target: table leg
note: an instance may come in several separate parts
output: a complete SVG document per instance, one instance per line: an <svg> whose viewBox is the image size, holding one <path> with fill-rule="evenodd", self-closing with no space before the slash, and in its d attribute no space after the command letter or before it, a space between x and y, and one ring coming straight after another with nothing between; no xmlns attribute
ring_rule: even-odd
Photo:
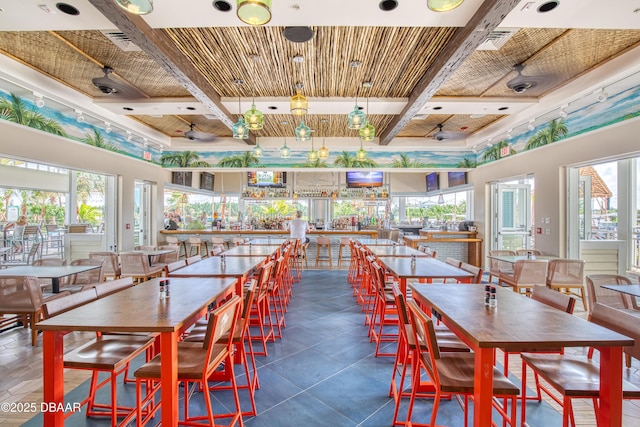
<svg viewBox="0 0 640 427"><path fill-rule="evenodd" d="M174 332L162 332L160 336L161 356L161 378L162 426L178 427L178 402L179 398L178 393L177 374L178 352L177 348L178 334Z"/></svg>
<svg viewBox="0 0 640 427"><path fill-rule="evenodd" d="M60 278L56 277L52 278L52 292L55 293L59 293L60 291Z"/></svg>
<svg viewBox="0 0 640 427"><path fill-rule="evenodd" d="M604 347L599 348L600 354L600 403L598 416L598 425L617 427L622 426L622 378L623 360L621 347Z"/></svg>
<svg viewBox="0 0 640 427"><path fill-rule="evenodd" d="M474 382L474 421L473 426L490 426L492 418L492 404L493 382L494 354L494 349L490 348L481 348L479 349L474 349L475 353Z"/></svg>
<svg viewBox="0 0 640 427"><path fill-rule="evenodd" d="M399 287L402 294L406 296L407 295L406 290L407 292L407 279L405 278L399 278Z"/></svg>
<svg viewBox="0 0 640 427"><path fill-rule="evenodd" d="M64 372L63 361L64 347L63 342L64 332L47 330L43 332L43 401L47 406L52 405L55 409L64 403ZM64 426L64 411L44 411L43 418L43 425L50 426Z"/></svg>

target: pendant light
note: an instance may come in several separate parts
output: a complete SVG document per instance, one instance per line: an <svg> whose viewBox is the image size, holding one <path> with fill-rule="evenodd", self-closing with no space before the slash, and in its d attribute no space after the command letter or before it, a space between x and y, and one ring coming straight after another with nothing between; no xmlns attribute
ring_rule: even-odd
<svg viewBox="0 0 640 427"><path fill-rule="evenodd" d="M311 138L311 129L303 123L305 122L303 121L302 120L299 126L295 128L295 135L296 141L303 142L309 141Z"/></svg>
<svg viewBox="0 0 640 427"><path fill-rule="evenodd" d="M290 98L290 110L291 114L301 116L307 113L308 109L308 99L300 92L304 87L304 83L300 82L295 85L296 90L296 94ZM294 63L300 64L304 62L304 56L300 55L296 55L293 59Z"/></svg>
<svg viewBox="0 0 640 427"><path fill-rule="evenodd" d="M259 143L256 143L256 146L253 148L252 153L257 157L262 157L263 153L262 147L261 147Z"/></svg>
<svg viewBox="0 0 640 427"><path fill-rule="evenodd" d="M428 8L436 12L447 12L452 10L456 8L462 4L464 0L427 0L427 4Z"/></svg>
<svg viewBox="0 0 640 427"><path fill-rule="evenodd" d="M138 15L142 15L147 14L153 11L153 0L115 0L116 4L130 13Z"/></svg>
<svg viewBox="0 0 640 427"><path fill-rule="evenodd" d="M290 158L291 156L291 151L289 147L287 146L286 141L286 136L284 139L284 144L280 149L280 157L283 158Z"/></svg>
<svg viewBox="0 0 640 427"><path fill-rule="evenodd" d="M365 126L366 120L366 114L358 107L357 102L357 95L356 98L356 102L353 111L348 114L348 128L351 129L358 130Z"/></svg>
<svg viewBox="0 0 640 427"><path fill-rule="evenodd" d="M368 118L365 125L365 126L360 129L359 132L359 136L361 141L370 142L374 140L375 138L375 134L376 130L374 126L373 125L369 123ZM367 115L369 114L368 109L369 98L367 96Z"/></svg>
<svg viewBox="0 0 640 427"><path fill-rule="evenodd" d="M367 154L366 150L363 148L362 143L362 139L361 141L360 148L356 153L356 160L358 161L362 161L366 160Z"/></svg>
<svg viewBox="0 0 640 427"><path fill-rule="evenodd" d="M329 156L329 150L326 148L325 143L325 139L326 131L323 129L323 143L321 148L318 151L318 158L321 160L327 160ZM321 119L321 124L322 122L324 128L327 121L326 119Z"/></svg>
<svg viewBox="0 0 640 427"><path fill-rule="evenodd" d="M311 149L308 153L308 160L312 162L317 160L318 158L318 153L315 151L313 143L313 139L311 142Z"/></svg>
<svg viewBox="0 0 640 427"><path fill-rule="evenodd" d="M243 22L250 25L263 25L267 23L271 20L271 0L237 0L237 17Z"/></svg>
<svg viewBox="0 0 640 427"><path fill-rule="evenodd" d="M241 110L241 105L240 88L238 94L238 114L240 115L237 122L232 125L232 131L234 139L239 139L243 140L247 138L249 134L249 130L248 126L244 123L243 118L241 113L242 109ZM243 84L243 81L239 79L235 79L235 84L239 86Z"/></svg>
<svg viewBox="0 0 640 427"><path fill-rule="evenodd" d="M244 114L244 120L249 130L254 131L263 129L264 125L264 114L256 108L255 103L255 86L252 91L252 105L250 109ZM258 61L259 57L256 55L251 55L250 58L254 64ZM255 71L253 74L255 78Z"/></svg>

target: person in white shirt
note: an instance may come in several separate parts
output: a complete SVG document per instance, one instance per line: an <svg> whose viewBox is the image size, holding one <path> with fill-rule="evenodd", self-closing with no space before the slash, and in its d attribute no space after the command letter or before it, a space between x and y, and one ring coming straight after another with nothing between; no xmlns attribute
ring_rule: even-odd
<svg viewBox="0 0 640 427"><path fill-rule="evenodd" d="M302 219L302 211L297 210L296 214L296 218L290 221L289 227L290 229L290 238L295 239L299 239L303 243L309 242L309 240L306 236L309 226L307 221Z"/></svg>

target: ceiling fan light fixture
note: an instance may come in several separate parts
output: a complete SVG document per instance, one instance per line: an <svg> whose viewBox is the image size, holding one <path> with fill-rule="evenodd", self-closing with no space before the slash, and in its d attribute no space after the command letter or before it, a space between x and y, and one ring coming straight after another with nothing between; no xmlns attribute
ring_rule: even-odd
<svg viewBox="0 0 640 427"><path fill-rule="evenodd" d="M134 14L138 15L142 15L147 14L153 11L153 0L115 0L116 4L128 12Z"/></svg>
<svg viewBox="0 0 640 427"><path fill-rule="evenodd" d="M427 5L430 10L437 12L447 12L452 10L456 8L462 4L464 0L427 0Z"/></svg>
<svg viewBox="0 0 640 427"><path fill-rule="evenodd" d="M237 17L243 22L250 25L257 26L267 24L271 19L271 0L237 0Z"/></svg>
<svg viewBox="0 0 640 427"><path fill-rule="evenodd" d="M252 104L251 109L247 111L244 115L244 120L249 130L254 131L263 129L264 125L264 114L256 108L255 104Z"/></svg>
<svg viewBox="0 0 640 427"><path fill-rule="evenodd" d="M296 141L303 142L309 141L311 138L311 129L303 123L305 121L301 121L299 125L295 129L295 135Z"/></svg>

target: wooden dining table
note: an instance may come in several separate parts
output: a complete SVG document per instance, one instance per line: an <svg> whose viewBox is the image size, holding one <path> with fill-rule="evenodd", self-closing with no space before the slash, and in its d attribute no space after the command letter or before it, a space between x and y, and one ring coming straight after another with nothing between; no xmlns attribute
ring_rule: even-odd
<svg viewBox="0 0 640 427"><path fill-rule="evenodd" d="M256 246L264 245L269 246L274 245L278 245L278 246L283 244L288 240L286 239L279 238L275 238L269 239L262 238L260 239L253 239L248 242L240 246L246 246L250 244Z"/></svg>
<svg viewBox="0 0 640 427"><path fill-rule="evenodd" d="M640 297L640 284L621 285L617 285L611 284L613 285L603 285L600 287L607 289L618 292L630 295L634 297Z"/></svg>
<svg viewBox="0 0 640 427"><path fill-rule="evenodd" d="M43 397L46 404L62 405L64 401L64 371L63 362L65 333L71 331L124 332L153 332L160 333L162 421L162 426L178 426L178 393L177 374L178 342L181 333L206 313L208 306L224 296L234 294L237 280L231 279L200 278L184 279L171 278L170 283L171 292L169 298L160 299L159 279L154 279L86 304L36 324L36 329L43 331ZM45 426L64 426L64 411L52 411L43 413Z"/></svg>
<svg viewBox="0 0 640 427"><path fill-rule="evenodd" d="M417 257L429 257L426 253L420 251L403 245L391 246L383 246L379 245L377 246L367 246L367 249L372 253L378 257L410 257L414 255Z"/></svg>
<svg viewBox="0 0 640 427"><path fill-rule="evenodd" d="M407 279L455 279L464 282L470 282L474 276L473 274L431 257L425 257L417 258L415 267L411 266L411 257L380 257L379 261L392 275L398 278L400 290L406 295L407 283Z"/></svg>
<svg viewBox="0 0 640 427"><path fill-rule="evenodd" d="M258 256L262 256L266 257L272 255L282 246L278 245L260 245L256 246L240 245L241 246L236 246L224 252L224 254L230 257L234 257L239 256L243 257Z"/></svg>
<svg viewBox="0 0 640 427"><path fill-rule="evenodd" d="M237 256L230 256L226 257L226 262L223 264L220 256L212 256L182 268L170 273L168 277L180 277L187 278L191 277L210 278L237 278L236 291L237 295L242 295L244 285L249 275L259 266L266 261L266 256L249 256L245 257Z"/></svg>
<svg viewBox="0 0 640 427"><path fill-rule="evenodd" d="M0 277L7 276L33 276L39 279L51 279L52 283L52 293L60 293L60 280L63 278L95 269L100 268L100 265L80 266L82 265L72 266L43 266L24 265L0 269Z"/></svg>
<svg viewBox="0 0 640 427"><path fill-rule="evenodd" d="M158 257L158 256L174 252L174 250L172 249L166 249L162 250L134 250L126 253L141 253L148 256L149 265L151 266L153 265L152 261L154 257Z"/></svg>
<svg viewBox="0 0 640 427"><path fill-rule="evenodd" d="M388 239L381 239L361 238L356 239L362 244L368 247L371 246L390 246L397 245L398 243L392 240Z"/></svg>
<svg viewBox="0 0 640 427"><path fill-rule="evenodd" d="M428 284L411 284L412 296L427 312L441 321L474 350L475 359L474 384L474 426L491 426L492 412L493 369L495 362L495 349L519 351L530 349L556 347L596 347L600 352L600 397L599 414L601 425L620 427L622 423L622 346L633 345L633 339L500 287L497 288L497 307L489 308L484 305L484 285Z"/></svg>
<svg viewBox="0 0 640 427"><path fill-rule="evenodd" d="M518 261L525 260L545 260L549 261L555 259L559 258L554 256L538 255L533 255L529 257L525 255L488 255L488 258L507 263L514 264Z"/></svg>

